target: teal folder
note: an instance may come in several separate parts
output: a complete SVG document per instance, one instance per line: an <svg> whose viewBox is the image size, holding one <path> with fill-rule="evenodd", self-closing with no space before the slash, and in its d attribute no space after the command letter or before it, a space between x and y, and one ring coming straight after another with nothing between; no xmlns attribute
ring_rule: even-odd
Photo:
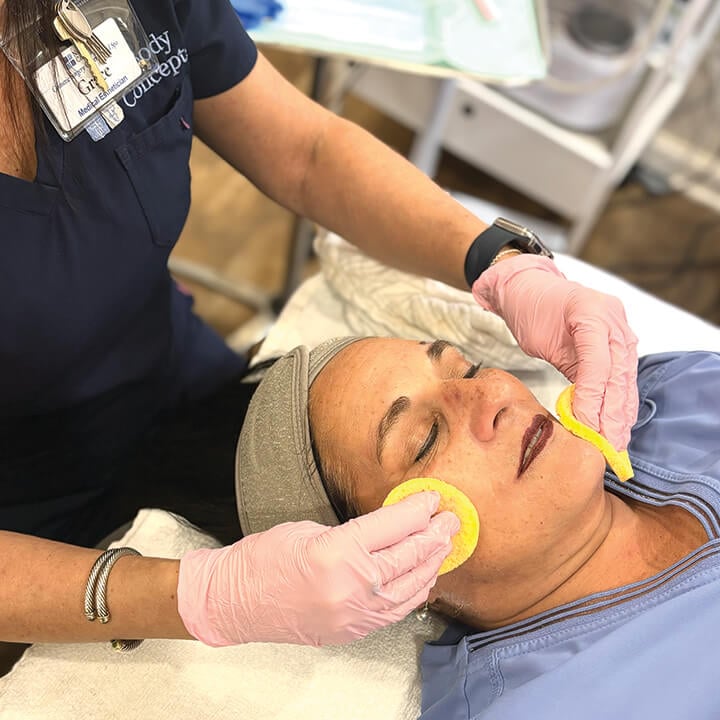
<svg viewBox="0 0 720 720"><path fill-rule="evenodd" d="M498 10L494 20L485 19L473 0L282 0L284 8L274 19L265 21L250 33L257 43L304 50L323 55L339 55L367 62L402 66L422 72L435 71L439 74L466 73L489 81L514 83L526 82L544 77L548 68L543 31L542 0L494 0L493 5Z"/></svg>

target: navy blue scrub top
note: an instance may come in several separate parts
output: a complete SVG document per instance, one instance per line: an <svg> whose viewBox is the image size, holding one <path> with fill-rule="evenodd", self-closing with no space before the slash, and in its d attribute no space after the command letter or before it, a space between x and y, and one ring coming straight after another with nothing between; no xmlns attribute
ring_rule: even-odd
<svg viewBox="0 0 720 720"><path fill-rule="evenodd" d="M185 223L190 203L189 159L192 137L194 99L212 96L233 87L252 70L258 53L227 0L133 0L133 5L162 64L159 70L119 100L126 120L98 143L84 133L66 144L45 121L46 142L37 130L38 171L35 183L0 174L0 428L18 430L30 419L60 418L71 424L77 418L84 437L115 438L135 422L135 432L157 411L207 394L242 371L245 362L191 311L192 299L178 290L167 271L167 259ZM1 441L0 462L22 452Z"/></svg>
<svg viewBox="0 0 720 720"><path fill-rule="evenodd" d="M173 377L174 391L206 393L218 380L213 367L223 374L231 356L219 340L191 314L190 300L173 287L166 261L185 223L190 203L189 153L192 144L192 99L211 96L232 87L251 71L257 52L227 0L134 0L134 6L163 63L174 56L182 62L178 72L156 73L120 101L126 120L97 144L85 133L66 144L47 123L48 146L38 139L38 171L35 183L0 174L0 294L0 417L43 413L77 404L112 389L152 377Z"/></svg>

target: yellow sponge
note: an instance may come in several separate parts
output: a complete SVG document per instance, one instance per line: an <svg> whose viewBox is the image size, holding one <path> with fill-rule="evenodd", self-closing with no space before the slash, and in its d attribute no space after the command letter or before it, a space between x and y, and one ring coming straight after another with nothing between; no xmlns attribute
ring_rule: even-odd
<svg viewBox="0 0 720 720"><path fill-rule="evenodd" d="M561 424L574 435L588 441L600 450L606 461L621 482L632 478L634 474L627 451L618 452L604 436L577 420L572 413L572 402L575 385L570 385L563 390L556 401L556 410Z"/></svg>
<svg viewBox="0 0 720 720"><path fill-rule="evenodd" d="M461 525L460 529L452 538L453 548L442 564L439 570L440 575L455 569L470 557L478 543L479 531L479 519L477 511L470 499L455 486L435 478L412 478L398 485L390 492L383 502L383 506L391 505L413 494L424 491L437 491L441 497L437 512L451 511L459 518Z"/></svg>

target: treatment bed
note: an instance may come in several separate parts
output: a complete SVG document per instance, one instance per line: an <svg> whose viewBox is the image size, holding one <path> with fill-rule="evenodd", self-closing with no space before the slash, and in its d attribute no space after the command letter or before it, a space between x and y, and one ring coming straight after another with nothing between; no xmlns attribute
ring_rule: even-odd
<svg viewBox="0 0 720 720"><path fill-rule="evenodd" d="M118 718L165 718L277 720L380 718L387 720L410 720L419 714L420 686L417 661L423 642L438 636L445 625L438 616L422 619L413 613L404 621L348 646L317 649L290 645L253 644L216 650L191 641L149 640L132 653L118 654L108 644L68 645L37 644L31 647L8 675L0 679L0 716L5 720L74 720L79 717ZM322 235L315 242L323 271L300 286L273 326L253 362L271 358L301 343L314 345L328 337L350 334L393 335L417 339L446 338L463 347L469 355L517 374L550 409L566 380L546 363L523 355L500 318L481 310L469 295L432 281L390 270L367 258L335 235ZM639 338L638 353L700 349L720 351L720 329L575 258L559 255L556 263L569 278L620 297L624 301L630 324ZM189 549L218 544L182 519L155 508L141 511L130 528L116 544L133 546L145 555L178 557Z"/></svg>

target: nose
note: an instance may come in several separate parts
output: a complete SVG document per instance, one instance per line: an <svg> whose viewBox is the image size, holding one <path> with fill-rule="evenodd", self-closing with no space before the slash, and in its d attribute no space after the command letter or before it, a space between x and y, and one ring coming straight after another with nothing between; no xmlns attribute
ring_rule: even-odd
<svg viewBox="0 0 720 720"><path fill-rule="evenodd" d="M461 426L465 425L473 438L483 443L493 440L496 434L496 420L505 405L497 389L492 382L475 379L456 379L444 381L443 396L449 421L457 423Z"/></svg>

